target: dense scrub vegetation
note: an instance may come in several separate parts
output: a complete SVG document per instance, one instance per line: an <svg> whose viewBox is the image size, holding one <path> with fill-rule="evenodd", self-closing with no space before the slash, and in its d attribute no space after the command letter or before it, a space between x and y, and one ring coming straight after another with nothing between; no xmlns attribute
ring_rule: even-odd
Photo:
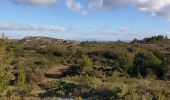
<svg viewBox="0 0 170 100"><path fill-rule="evenodd" d="M161 36L155 36L150 38L146 38L142 40L134 39L131 43L117 42L83 42L79 43L69 42L65 42L61 43L53 42L42 43L35 39L35 40L31 42L24 39L22 40L10 41L3 35L0 40L0 97L5 98L5 97L16 98L23 98L27 97L32 98L47 98L60 97L73 98L77 100L80 100L84 98L92 99L107 100L116 100L114 99L123 100L168 100L170 97L170 41L167 37ZM63 72L63 78L61 79L47 82L43 82L44 77L44 73L48 70L54 65L59 65L64 64L70 66L67 71Z"/></svg>

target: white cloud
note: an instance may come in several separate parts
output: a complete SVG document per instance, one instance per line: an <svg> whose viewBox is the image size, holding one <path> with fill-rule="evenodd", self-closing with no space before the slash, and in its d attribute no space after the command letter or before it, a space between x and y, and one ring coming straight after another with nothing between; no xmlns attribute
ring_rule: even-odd
<svg viewBox="0 0 170 100"><path fill-rule="evenodd" d="M131 0L88 0L90 9L95 10L105 10L118 8L129 4Z"/></svg>
<svg viewBox="0 0 170 100"><path fill-rule="evenodd" d="M73 0L67 0L66 3L67 7L72 10L79 11L81 11L83 7L82 6L80 3L76 2Z"/></svg>
<svg viewBox="0 0 170 100"><path fill-rule="evenodd" d="M83 7L80 3L75 1L76 0L67 0L66 2L66 6L71 10L77 11L78 12L82 14L83 15L87 15L87 11L85 11Z"/></svg>
<svg viewBox="0 0 170 100"><path fill-rule="evenodd" d="M97 10L111 10L127 6L134 6L141 11L147 12L154 16L160 16L165 17L169 19L170 19L170 10L169 12L170 6L170 0L88 0L89 4L89 8L96 11Z"/></svg>
<svg viewBox="0 0 170 100"><path fill-rule="evenodd" d="M170 0L138 0L134 1L135 6L141 11L149 12L151 15L156 16L162 16L167 18L170 19L170 11L169 13L170 5Z"/></svg>
<svg viewBox="0 0 170 100"><path fill-rule="evenodd" d="M65 27L53 26L46 26L42 25L28 24L14 24L0 23L0 30L26 30L41 31L48 31L61 32L65 32L66 30L66 28Z"/></svg>
<svg viewBox="0 0 170 100"><path fill-rule="evenodd" d="M90 10L98 11L99 10L114 10L119 8L128 6L132 6L136 7L140 11L146 12L154 16L159 16L168 18L170 21L170 10L169 12L170 6L170 0L87 0ZM15 4L19 4L29 6L33 6L31 5L38 6L48 6L56 4L58 1L62 1L60 0L7 0ZM81 13L83 15L87 15L88 13L85 9L81 3L76 0L64 0L66 3L67 8L74 11Z"/></svg>
<svg viewBox="0 0 170 100"><path fill-rule="evenodd" d="M130 33L134 32L134 29L129 27L122 27L118 29L119 32L124 33Z"/></svg>
<svg viewBox="0 0 170 100"><path fill-rule="evenodd" d="M26 5L30 5L33 6L31 5L45 6L49 6L54 4L59 0L8 0L11 1L13 3L17 4Z"/></svg>

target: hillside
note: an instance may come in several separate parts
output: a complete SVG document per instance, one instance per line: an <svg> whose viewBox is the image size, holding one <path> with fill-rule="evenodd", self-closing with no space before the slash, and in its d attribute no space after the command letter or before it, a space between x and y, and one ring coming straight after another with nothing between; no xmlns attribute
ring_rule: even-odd
<svg viewBox="0 0 170 100"><path fill-rule="evenodd" d="M51 44L49 43L54 44L68 43L78 43L78 41L69 40L59 39L47 37L39 36L32 37L34 36L30 37L26 37L20 40L17 41L19 41L26 45L29 44L43 44L41 45L46 44Z"/></svg>
<svg viewBox="0 0 170 100"><path fill-rule="evenodd" d="M157 36L156 36L144 41L142 40L134 40L130 43L122 42L80 42L68 40L58 39L46 37L27 37L23 39L9 42L7 51L12 50L14 55L12 61L11 59L10 68L11 75L10 82L10 86L7 90L7 92L12 91L11 95L15 95L19 96L23 95L26 97L38 97L42 98L53 97L65 97L84 98L104 100L120 99L127 100L140 100L140 98L144 98L148 100L155 98L161 100L168 100L170 97L170 61L169 63L170 57L169 53L170 51L170 40L165 38L157 39ZM13 86L12 90L9 89Z"/></svg>

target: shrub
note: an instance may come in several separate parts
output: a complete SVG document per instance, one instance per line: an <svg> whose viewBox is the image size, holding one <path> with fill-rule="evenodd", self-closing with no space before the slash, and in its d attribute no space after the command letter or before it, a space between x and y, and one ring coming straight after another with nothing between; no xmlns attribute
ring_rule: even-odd
<svg viewBox="0 0 170 100"><path fill-rule="evenodd" d="M149 68L154 70L156 74L158 70L156 69L159 68L160 68L160 66L162 63L162 61L155 56L152 52L146 53L143 52L141 53L136 54L135 58L134 59L133 65L132 72L131 74L135 76L140 75L141 75L145 78L148 74L151 74L147 72L148 67Z"/></svg>
<svg viewBox="0 0 170 100"><path fill-rule="evenodd" d="M93 77L91 77L87 75L81 79L80 82L81 85L86 87L89 88L94 89L92 88L96 89L94 88L98 88L102 85L102 81L100 79Z"/></svg>

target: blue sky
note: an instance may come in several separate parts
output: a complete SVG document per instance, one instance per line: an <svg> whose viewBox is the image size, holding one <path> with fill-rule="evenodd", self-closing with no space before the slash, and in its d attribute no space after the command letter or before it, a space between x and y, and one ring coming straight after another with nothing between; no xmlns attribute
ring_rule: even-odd
<svg viewBox="0 0 170 100"><path fill-rule="evenodd" d="M9 38L22 38L26 36L46 36L66 39L83 40L94 40L109 41L121 39L122 40L130 40L134 38L138 38L140 39L147 36L156 35L160 34L170 36L170 13L168 10L170 7L170 0L162 0L158 1L152 0L1 0L0 7L0 33L6 33Z"/></svg>

